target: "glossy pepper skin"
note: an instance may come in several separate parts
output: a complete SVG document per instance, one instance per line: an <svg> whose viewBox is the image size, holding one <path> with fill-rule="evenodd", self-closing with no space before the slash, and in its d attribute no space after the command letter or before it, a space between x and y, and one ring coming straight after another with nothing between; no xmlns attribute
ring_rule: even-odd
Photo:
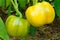
<svg viewBox="0 0 60 40"><path fill-rule="evenodd" d="M27 35L29 29L29 25L28 21L24 19L20 19L20 18L13 15L12 15L8 17L6 21L6 27L7 31L10 36L19 37L23 37Z"/></svg>
<svg viewBox="0 0 60 40"><path fill-rule="evenodd" d="M36 3L35 5L28 7L25 13L27 19L30 23L31 24L34 26L39 27L45 24L49 24L52 23L55 17L55 12L53 6L47 2L44 1L40 3Z"/></svg>

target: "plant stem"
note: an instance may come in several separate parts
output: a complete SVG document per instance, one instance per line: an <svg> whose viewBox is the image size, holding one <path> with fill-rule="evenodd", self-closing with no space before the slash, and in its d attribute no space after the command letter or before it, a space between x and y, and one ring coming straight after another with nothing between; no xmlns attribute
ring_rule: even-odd
<svg viewBox="0 0 60 40"><path fill-rule="evenodd" d="M31 0L28 0L28 4L30 1Z"/></svg>
<svg viewBox="0 0 60 40"><path fill-rule="evenodd" d="M10 1L12 2L13 5L16 12L17 16L19 16L20 18L22 18L22 15L21 12L18 10L18 4L16 0L14 0L14 2L13 2L13 0ZM16 2L14 3L14 2Z"/></svg>
<svg viewBox="0 0 60 40"><path fill-rule="evenodd" d="M39 1L37 0L33 0L33 5L37 3Z"/></svg>
<svg viewBox="0 0 60 40"><path fill-rule="evenodd" d="M18 5L17 0L14 0L15 4L17 7L18 9Z"/></svg>
<svg viewBox="0 0 60 40"><path fill-rule="evenodd" d="M42 0L44 1L46 0Z"/></svg>

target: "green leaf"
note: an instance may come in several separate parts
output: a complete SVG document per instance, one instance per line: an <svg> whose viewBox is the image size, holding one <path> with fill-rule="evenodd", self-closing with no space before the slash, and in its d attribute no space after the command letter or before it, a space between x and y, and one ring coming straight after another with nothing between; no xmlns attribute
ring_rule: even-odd
<svg viewBox="0 0 60 40"><path fill-rule="evenodd" d="M18 1L20 5L20 7L24 9L25 5L26 5L28 0L18 0Z"/></svg>
<svg viewBox="0 0 60 40"><path fill-rule="evenodd" d="M11 6L9 6L8 9L8 16L12 15L11 14Z"/></svg>
<svg viewBox="0 0 60 40"><path fill-rule="evenodd" d="M11 3L11 1L10 0L6 0L6 7L8 7Z"/></svg>
<svg viewBox="0 0 60 40"><path fill-rule="evenodd" d="M35 36L36 31L37 33L37 28L31 25L30 28L30 34L31 36Z"/></svg>
<svg viewBox="0 0 60 40"><path fill-rule="evenodd" d="M5 5L5 0L0 0L0 7L4 7Z"/></svg>
<svg viewBox="0 0 60 40"><path fill-rule="evenodd" d="M60 0L54 0L54 6L56 14L60 19Z"/></svg>
<svg viewBox="0 0 60 40"><path fill-rule="evenodd" d="M4 40L9 40L9 37L5 28L5 26L1 18L0 19L0 38L2 38Z"/></svg>

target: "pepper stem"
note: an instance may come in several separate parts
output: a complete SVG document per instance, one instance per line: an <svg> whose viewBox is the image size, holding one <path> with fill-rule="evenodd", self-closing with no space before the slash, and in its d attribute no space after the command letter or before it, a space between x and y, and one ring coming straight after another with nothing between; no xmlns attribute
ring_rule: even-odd
<svg viewBox="0 0 60 40"><path fill-rule="evenodd" d="M13 0L11 0L12 3L16 12L17 16L20 16L18 17L22 18L22 14L18 9L18 5L17 0L14 0L14 3Z"/></svg>
<svg viewBox="0 0 60 40"><path fill-rule="evenodd" d="M37 0L33 0L33 5L37 3L39 1Z"/></svg>
<svg viewBox="0 0 60 40"><path fill-rule="evenodd" d="M42 0L44 1L46 0Z"/></svg>

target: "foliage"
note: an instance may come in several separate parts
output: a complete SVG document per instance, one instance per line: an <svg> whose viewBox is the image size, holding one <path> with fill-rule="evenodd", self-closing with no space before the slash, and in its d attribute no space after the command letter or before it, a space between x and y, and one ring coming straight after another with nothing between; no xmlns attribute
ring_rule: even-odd
<svg viewBox="0 0 60 40"><path fill-rule="evenodd" d="M3 20L0 18L0 38L4 40L9 40L9 37L6 30Z"/></svg>
<svg viewBox="0 0 60 40"><path fill-rule="evenodd" d="M60 19L60 7L59 3L60 5L60 0L54 0L54 6L56 13L56 14Z"/></svg>

